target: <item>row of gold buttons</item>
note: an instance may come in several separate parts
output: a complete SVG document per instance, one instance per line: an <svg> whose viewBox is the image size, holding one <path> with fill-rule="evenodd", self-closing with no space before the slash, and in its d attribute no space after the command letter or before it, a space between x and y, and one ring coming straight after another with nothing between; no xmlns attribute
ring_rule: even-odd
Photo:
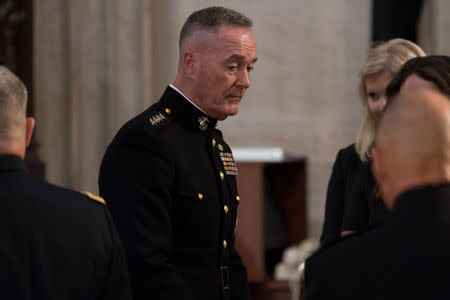
<svg viewBox="0 0 450 300"><path fill-rule="evenodd" d="M203 194L199 193L198 194L198 198L199 200L203 200ZM224 207L225 213L228 213L228 206L225 205ZM240 201L240 196L236 196L237 203L238 202Z"/></svg>
<svg viewBox="0 0 450 300"><path fill-rule="evenodd" d="M228 215L229 211L229 207L226 205L224 205L224 211L225 215ZM221 171L220 170L219 175L222 181L225 179L225 174ZM228 243L227 242L226 240L223 240L223 248L227 248ZM212 147L214 148L216 144L216 143L215 139L212 139ZM240 198L237 194L236 199L239 203L240 199ZM222 151L224 149L220 146L222 145L219 145L217 146L223 149L218 149ZM199 199L201 199L200 197L199 195Z"/></svg>

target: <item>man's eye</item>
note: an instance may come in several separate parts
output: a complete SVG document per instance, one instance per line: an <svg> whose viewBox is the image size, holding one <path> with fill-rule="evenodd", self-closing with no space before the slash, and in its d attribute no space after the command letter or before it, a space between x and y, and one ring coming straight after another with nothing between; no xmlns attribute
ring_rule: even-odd
<svg viewBox="0 0 450 300"><path fill-rule="evenodd" d="M227 66L228 70L231 71L237 71L238 70L238 66L234 65L230 66Z"/></svg>
<svg viewBox="0 0 450 300"><path fill-rule="evenodd" d="M253 71L254 67L252 66L248 66L247 69L248 73L249 72Z"/></svg>

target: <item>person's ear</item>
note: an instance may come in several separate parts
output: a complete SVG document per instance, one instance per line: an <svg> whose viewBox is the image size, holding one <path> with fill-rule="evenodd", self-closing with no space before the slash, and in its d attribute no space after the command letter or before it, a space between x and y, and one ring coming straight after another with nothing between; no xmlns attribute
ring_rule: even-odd
<svg viewBox="0 0 450 300"><path fill-rule="evenodd" d="M372 146L370 150L371 154L372 164L372 172L377 183L380 187L382 185L383 179L381 163L381 160L379 150L376 146Z"/></svg>
<svg viewBox="0 0 450 300"><path fill-rule="evenodd" d="M28 147L31 141L31 139L33 132L35 124L35 122L34 118L30 117L27 117L26 120L26 125L25 146Z"/></svg>
<svg viewBox="0 0 450 300"><path fill-rule="evenodd" d="M382 152L376 146L372 146L371 150L372 170L373 175L377 183L382 196L383 202L390 211L392 208L394 199L390 196L392 196L392 185L390 184L390 180L387 176L386 170L385 169L386 165L383 160L385 159Z"/></svg>
<svg viewBox="0 0 450 300"><path fill-rule="evenodd" d="M198 66L198 56L194 53L190 51L186 51L183 56L183 66L186 74L190 79L194 79L196 75L196 73Z"/></svg>

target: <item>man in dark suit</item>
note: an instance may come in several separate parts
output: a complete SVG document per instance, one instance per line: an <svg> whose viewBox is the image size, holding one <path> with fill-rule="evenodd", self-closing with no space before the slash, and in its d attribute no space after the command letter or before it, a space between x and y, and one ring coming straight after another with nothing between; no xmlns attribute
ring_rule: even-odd
<svg viewBox="0 0 450 300"><path fill-rule="evenodd" d="M180 55L177 75L174 83L169 85L158 102L123 126L107 149L102 162L99 179L100 192L109 205L127 254L135 299L186 299L193 300L248 299L248 287L246 270L234 246L235 231L237 223L237 209L240 199L237 190L235 177L238 173L231 151L219 130L215 128L217 122L237 113L239 104L250 83L250 73L257 58L255 40L251 32L252 21L240 13L221 7L210 7L195 12L188 18L181 30L179 43Z"/></svg>
<svg viewBox="0 0 450 300"><path fill-rule="evenodd" d="M450 102L448 98L435 90L422 88L402 93L386 107L378 128L372 154L374 175L380 187L386 206L392 210L392 215L385 224L373 231L360 235L352 236L334 245L318 251L306 262L305 277L307 299L446 299L450 297L450 197Z"/></svg>
<svg viewBox="0 0 450 300"><path fill-rule="evenodd" d="M34 120L26 117L27 92L22 82L4 66L0 66L0 253L0 298L20 300L107 299L131 299L131 294L123 251L112 221L102 198L87 193L87 195L52 185L29 174L24 165L23 159L33 131Z"/></svg>

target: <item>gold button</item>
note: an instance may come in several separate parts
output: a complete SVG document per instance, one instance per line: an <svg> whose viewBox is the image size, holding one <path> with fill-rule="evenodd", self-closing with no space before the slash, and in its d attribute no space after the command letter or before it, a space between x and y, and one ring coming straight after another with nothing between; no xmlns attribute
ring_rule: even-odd
<svg viewBox="0 0 450 300"><path fill-rule="evenodd" d="M214 149L216 142L214 138L213 137L212 142L212 146Z"/></svg>
<svg viewBox="0 0 450 300"><path fill-rule="evenodd" d="M200 193L198 193L198 199L201 200L203 199L203 195Z"/></svg>
<svg viewBox="0 0 450 300"><path fill-rule="evenodd" d="M236 199L239 203L240 199L240 196L238 195L237 194Z"/></svg>
<svg viewBox="0 0 450 300"><path fill-rule="evenodd" d="M227 241L225 240L223 240L223 247L226 248L227 246Z"/></svg>
<svg viewBox="0 0 450 300"><path fill-rule="evenodd" d="M169 116L171 114L171 110L168 108L166 108L165 111Z"/></svg>
<svg viewBox="0 0 450 300"><path fill-rule="evenodd" d="M223 172L220 172L220 177L223 181L225 176Z"/></svg>
<svg viewBox="0 0 450 300"><path fill-rule="evenodd" d="M223 149L222 145L218 144L218 147L220 151L223 151Z"/></svg>
<svg viewBox="0 0 450 300"><path fill-rule="evenodd" d="M227 205L224 205L224 211L226 215L228 215L229 209Z"/></svg>

